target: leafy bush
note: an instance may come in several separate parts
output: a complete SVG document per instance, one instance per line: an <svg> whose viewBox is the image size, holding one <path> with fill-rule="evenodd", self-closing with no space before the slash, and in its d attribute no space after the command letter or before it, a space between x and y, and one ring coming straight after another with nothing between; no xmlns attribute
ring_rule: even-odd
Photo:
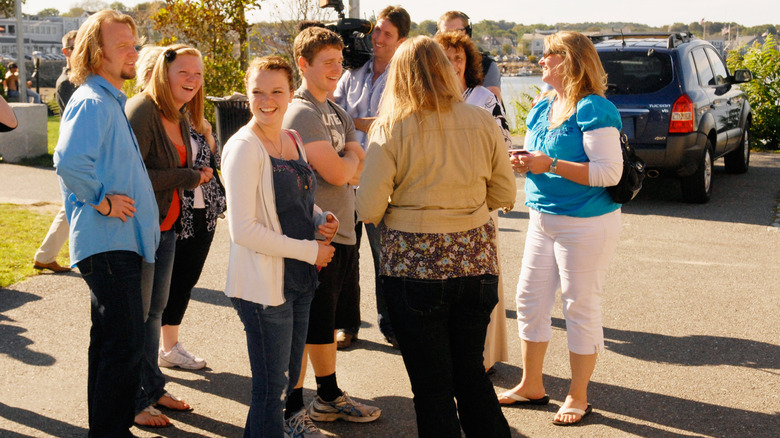
<svg viewBox="0 0 780 438"><path fill-rule="evenodd" d="M514 129L512 129L512 134L523 136L527 131L527 127L525 121L528 114L533 105L533 101L540 91L539 87L533 86L530 94L525 92L520 93L517 98L513 98L509 101L509 105L514 109Z"/></svg>
<svg viewBox="0 0 780 438"><path fill-rule="evenodd" d="M740 50L730 52L727 61L729 68L733 71L737 69L749 69L753 74L754 80L741 86L747 94L752 109L753 121L751 132L755 148L759 143L768 149L780 150L780 52L778 52L777 42L772 35L768 35L763 45L756 44L746 49L743 54Z"/></svg>

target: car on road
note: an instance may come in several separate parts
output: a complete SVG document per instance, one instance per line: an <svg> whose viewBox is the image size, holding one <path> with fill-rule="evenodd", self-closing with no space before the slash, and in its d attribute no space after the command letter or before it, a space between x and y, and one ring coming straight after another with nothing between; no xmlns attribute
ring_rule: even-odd
<svg viewBox="0 0 780 438"><path fill-rule="evenodd" d="M730 74L726 64L712 44L686 33L660 34L616 34L591 36L607 74L607 86L606 97L617 106L623 120L623 131L650 171L662 171L672 173L680 178L682 197L685 202L704 203L711 198L713 161L723 156L726 171L732 173L747 173L750 156L750 128L752 120L751 108L746 95L738 85L753 80L750 70L738 70Z"/></svg>

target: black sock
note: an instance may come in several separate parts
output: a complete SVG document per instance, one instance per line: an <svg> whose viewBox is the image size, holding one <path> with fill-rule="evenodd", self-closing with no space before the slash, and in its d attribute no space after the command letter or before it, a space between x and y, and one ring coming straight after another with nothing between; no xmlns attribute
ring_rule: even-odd
<svg viewBox="0 0 780 438"><path fill-rule="evenodd" d="M333 374L322 377L315 377L317 388L317 395L324 401L329 402L334 400L342 395L342 391L338 387L335 371Z"/></svg>
<svg viewBox="0 0 780 438"><path fill-rule="evenodd" d="M288 397L286 401L285 411L284 416L285 420L288 419L297 412L304 407L303 396L303 388L295 388L292 392Z"/></svg>

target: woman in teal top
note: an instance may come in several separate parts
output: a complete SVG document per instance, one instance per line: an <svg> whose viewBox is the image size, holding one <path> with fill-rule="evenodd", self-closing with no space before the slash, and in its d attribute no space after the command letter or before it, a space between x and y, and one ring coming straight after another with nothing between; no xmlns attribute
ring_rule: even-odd
<svg viewBox="0 0 780 438"><path fill-rule="evenodd" d="M614 105L604 98L606 76L594 46L586 36L575 32L560 32L545 38L545 53L539 63L543 69L543 80L554 88L543 96L527 116L528 134L525 141L528 154L514 156L511 160L515 171L526 174L526 204L529 208L529 223L517 296L517 316L523 354L523 378L517 386L499 396L500 403L541 405L549 402L542 380L542 367L548 343L552 336L551 317L556 291L560 288L566 325L572 377L568 394L553 421L556 425L578 424L592 410L587 401L587 386L595 366L597 355L604 347L600 300L607 269L618 241L621 226L620 205L613 202L604 188L618 183L622 172L622 155L619 142L620 116Z"/></svg>

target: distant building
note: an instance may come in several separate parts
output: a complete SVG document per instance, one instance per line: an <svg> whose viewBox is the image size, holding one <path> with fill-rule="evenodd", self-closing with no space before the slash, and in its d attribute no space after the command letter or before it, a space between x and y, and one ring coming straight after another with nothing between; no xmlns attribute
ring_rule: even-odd
<svg viewBox="0 0 780 438"><path fill-rule="evenodd" d="M65 59L61 52L62 46L61 42L63 35L71 30L77 30L87 18L86 12L82 17L46 17L26 16L22 19L25 54L31 56L35 50L42 54L51 56L51 59ZM15 18L0 18L0 55L7 57L18 58L16 42L17 32L17 22Z"/></svg>
<svg viewBox="0 0 780 438"><path fill-rule="evenodd" d="M753 36L739 36L733 40L729 41L726 45L724 50L727 51L738 50L743 54L751 47L756 44L763 46L766 40L766 35L755 35ZM775 41L777 41L777 37L775 37Z"/></svg>
<svg viewBox="0 0 780 438"><path fill-rule="evenodd" d="M526 56L532 56L540 57L544 51L544 38L548 35L554 34L558 30L536 30L532 33L526 33L521 38L523 47L525 47L527 51Z"/></svg>

